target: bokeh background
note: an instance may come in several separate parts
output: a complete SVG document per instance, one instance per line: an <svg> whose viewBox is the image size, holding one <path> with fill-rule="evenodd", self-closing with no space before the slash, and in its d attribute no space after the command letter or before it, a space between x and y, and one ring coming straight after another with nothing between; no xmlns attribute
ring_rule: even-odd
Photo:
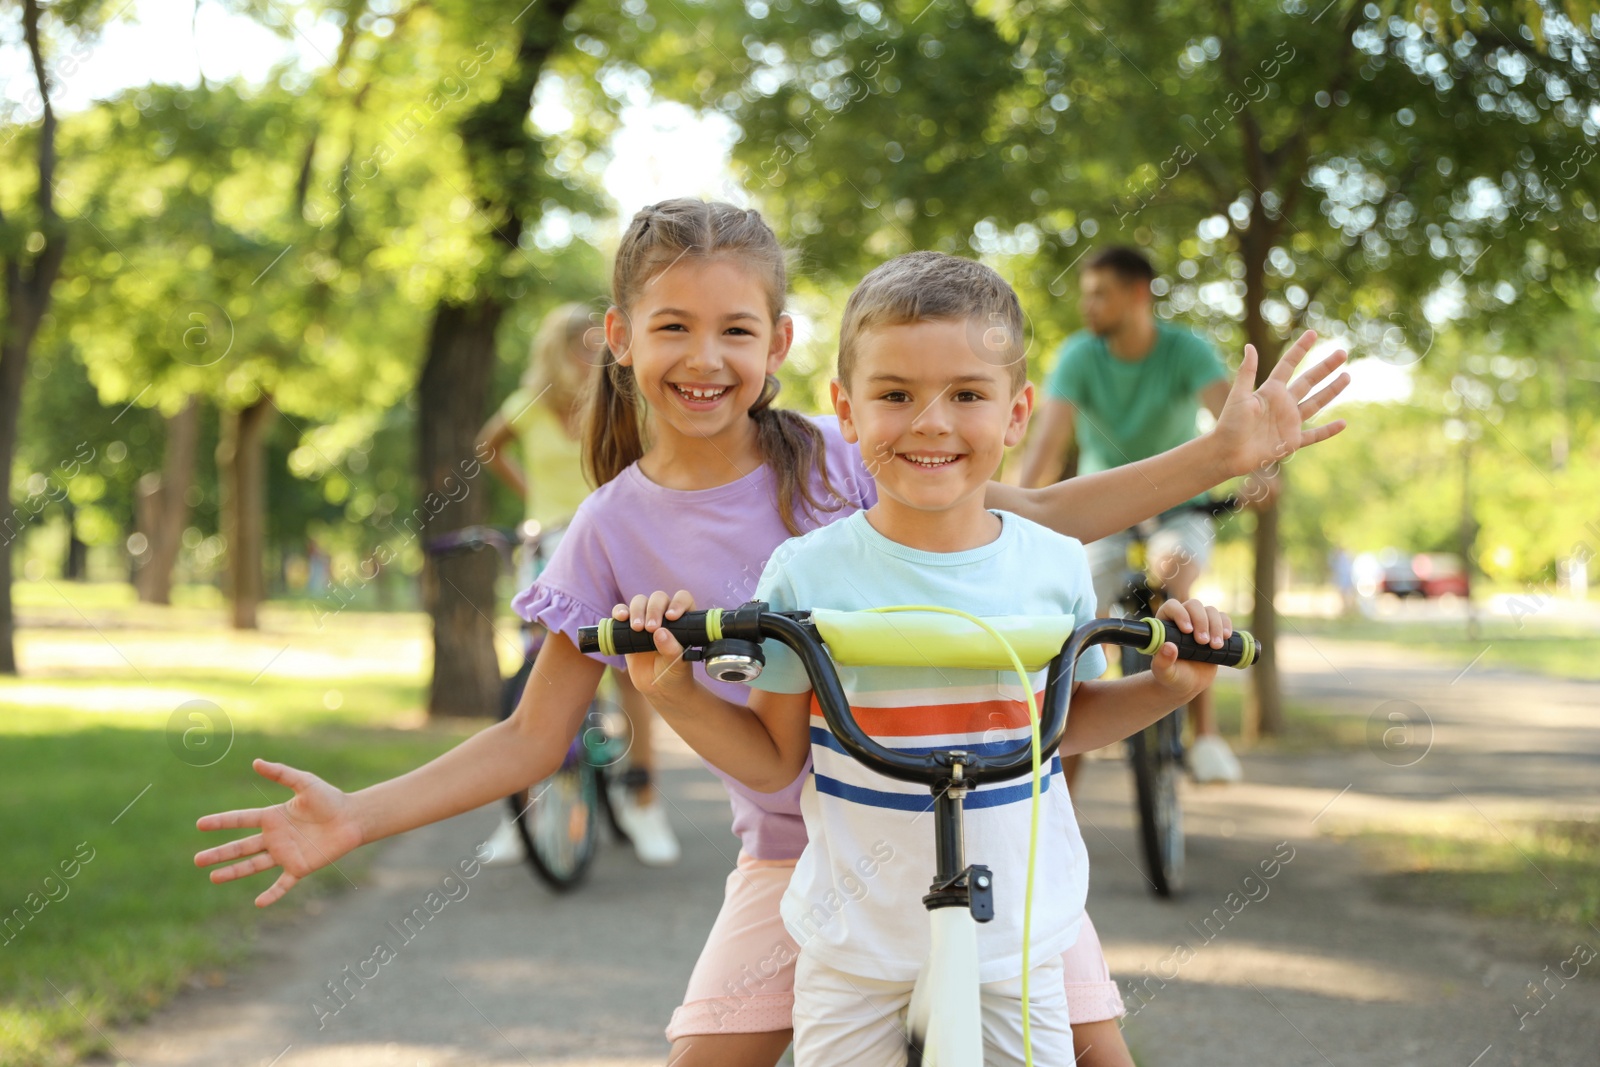
<svg viewBox="0 0 1600 1067"><path fill-rule="evenodd" d="M1206 333L1235 368L1248 341L1271 361L1305 327L1352 354L1345 435L1290 461L1277 507L1228 518L1207 590L1264 634L1383 643L1480 667L1599 679L1600 615L1589 595L1600 532L1600 17L1592 1L1163 0L1159 3L805 0L171 0L5 0L0 6L0 700L1 906L8 915L84 839L100 850L74 891L0 950L0 1063L68 1062L237 954L250 921L171 861L192 851L194 814L256 797L236 736L266 739L355 785L408 767L480 723L519 649L503 605L510 585L490 553L428 561L424 541L470 523L514 524L522 504L484 472L450 484L484 420L520 377L537 322L557 303L607 300L609 254L633 210L674 195L713 197L759 208L795 253L790 299L801 339L784 372L786 404L823 409L844 295L878 261L920 247L984 258L1013 281L1030 316L1029 366L1037 382L1078 322L1076 263L1097 245L1138 244L1157 264L1157 313ZM1223 703L1230 727L1250 743L1340 743L1270 666ZM1499 836L1583 871L1600 856L1591 812ZM1600 887L1574 873L1578 890L1500 906L1579 927L1600 918ZM210 765L167 745L196 715L222 754ZM1498 840L1432 849L1425 867L1482 866ZM1425 596L1392 595L1420 572L1466 576ZM139 835L105 836L111 816L148 820ZM1356 589L1337 589L1338 560L1353 561Z"/></svg>

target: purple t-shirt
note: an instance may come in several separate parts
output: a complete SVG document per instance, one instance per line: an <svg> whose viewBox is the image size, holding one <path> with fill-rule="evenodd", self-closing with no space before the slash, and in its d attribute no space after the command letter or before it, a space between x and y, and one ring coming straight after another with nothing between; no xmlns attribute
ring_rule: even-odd
<svg viewBox="0 0 1600 1067"><path fill-rule="evenodd" d="M778 511L775 478L767 466L725 485L703 490L674 490L651 482L634 463L583 501L550 561L534 585L516 596L511 605L519 614L577 642L578 629L608 617L613 607L642 592L688 590L699 607L734 607L751 599L769 556L790 537ZM758 793L712 767L728 788L733 812L733 829L746 853L757 859L796 859L807 842L798 799L810 763L795 782L775 794ZM873 506L877 488L862 462L858 448L843 441L835 416L812 418L824 437L827 476L842 499L831 499L813 473L812 494L838 509L812 514L797 503L802 533ZM734 703L745 704L750 692L745 685L712 681L698 662L693 668L700 682ZM623 657L596 657L612 667L625 668Z"/></svg>

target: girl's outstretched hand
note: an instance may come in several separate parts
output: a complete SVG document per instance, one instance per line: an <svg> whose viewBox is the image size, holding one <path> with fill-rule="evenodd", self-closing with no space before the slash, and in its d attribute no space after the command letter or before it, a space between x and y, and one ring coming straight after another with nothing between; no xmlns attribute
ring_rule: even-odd
<svg viewBox="0 0 1600 1067"><path fill-rule="evenodd" d="M1181 603L1174 599L1167 599L1158 610L1157 617L1168 621L1184 633L1193 635L1198 642L1220 649L1234 633L1228 614L1194 599ZM1177 646L1168 640L1153 657L1151 669L1157 683L1167 689L1183 694L1180 702L1191 699L1211 684L1217 671L1217 665L1196 661L1179 659Z"/></svg>
<svg viewBox="0 0 1600 1067"><path fill-rule="evenodd" d="M1346 351L1335 351L1291 382L1291 376L1317 340L1316 332L1308 330L1282 355L1267 380L1255 388L1258 355L1253 345L1246 346L1243 360L1213 432L1218 445L1229 458L1229 467L1237 474L1246 474L1264 469L1292 455L1299 448L1328 439L1346 428L1342 419L1317 427L1304 426L1347 387L1351 378L1344 372L1313 396L1310 392L1346 361Z"/></svg>
<svg viewBox="0 0 1600 1067"><path fill-rule="evenodd" d="M279 900L302 878L334 861L363 843L363 835L349 796L312 774L282 764L256 759L253 768L262 776L294 790L293 799L265 808L243 809L207 815L199 819L196 826L202 831L256 828L260 833L196 853L195 864L203 868L226 862L230 865L210 871L210 881L220 884L277 867L283 868L275 882L255 898L257 907L265 907Z"/></svg>

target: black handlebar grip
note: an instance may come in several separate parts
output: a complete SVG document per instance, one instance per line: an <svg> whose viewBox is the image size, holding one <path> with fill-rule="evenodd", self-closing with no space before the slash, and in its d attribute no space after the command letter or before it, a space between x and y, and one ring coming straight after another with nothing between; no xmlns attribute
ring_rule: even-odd
<svg viewBox="0 0 1600 1067"><path fill-rule="evenodd" d="M1243 669L1250 666L1258 660L1261 646L1249 631L1235 631L1221 649L1197 641L1192 634L1186 634L1164 620L1148 618L1143 621L1151 627L1152 637L1150 644L1139 651L1147 655L1155 655L1163 643L1170 642L1177 646L1179 658Z"/></svg>
<svg viewBox="0 0 1600 1067"><path fill-rule="evenodd" d="M621 655L656 651L653 632L645 630L634 631L628 622L604 618L597 626L579 628L579 651L586 654ZM673 634L685 648L705 645L720 637L722 611L718 608L705 611L691 611L676 620L663 620L663 627Z"/></svg>

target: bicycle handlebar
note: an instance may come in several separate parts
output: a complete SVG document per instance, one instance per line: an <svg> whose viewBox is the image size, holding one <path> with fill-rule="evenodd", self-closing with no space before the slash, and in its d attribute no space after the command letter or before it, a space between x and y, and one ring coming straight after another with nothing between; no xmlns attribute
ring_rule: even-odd
<svg viewBox="0 0 1600 1067"><path fill-rule="evenodd" d="M1204 503L1196 503L1188 506L1192 509L1201 512L1215 518L1241 510L1245 505L1243 498L1230 494L1225 496L1208 500Z"/></svg>
<svg viewBox="0 0 1600 1067"><path fill-rule="evenodd" d="M423 544L426 554L439 556L486 547L493 548L502 554L509 553L511 546L511 541L506 531L496 527L484 525L471 525L431 538Z"/></svg>
<svg viewBox="0 0 1600 1067"><path fill-rule="evenodd" d="M1031 743L1025 740L1006 752L985 755L956 749L917 753L888 748L867 735L855 721L834 666L808 612L770 612L764 603L754 602L738 608L687 612L682 618L662 623L685 648L699 648L723 640L761 641L774 637L800 657L828 726L850 756L879 773L902 780L934 785L950 780L954 763L962 764L961 779L970 784L1015 778L1031 770ZM1093 644L1129 645L1153 655L1166 640L1176 644L1180 658L1244 668L1258 657L1261 645L1246 631L1236 631L1221 650L1203 644L1158 620L1097 619L1075 629L1050 662L1040 723L1041 752L1055 751L1065 730L1067 709L1077 658ZM629 624L606 619L596 626L580 628L579 651L589 654L615 655L655 651L653 632L631 630Z"/></svg>

